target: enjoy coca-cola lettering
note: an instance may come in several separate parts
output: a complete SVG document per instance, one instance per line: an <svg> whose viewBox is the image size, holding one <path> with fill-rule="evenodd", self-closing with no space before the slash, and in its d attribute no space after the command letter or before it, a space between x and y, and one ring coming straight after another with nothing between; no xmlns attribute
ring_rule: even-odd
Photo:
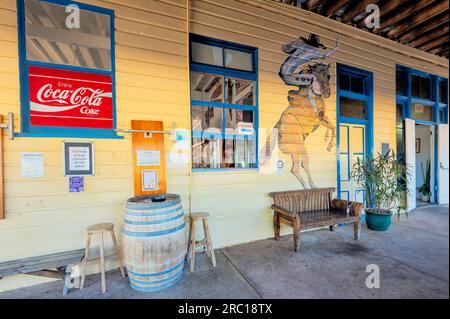
<svg viewBox="0 0 450 319"><path fill-rule="evenodd" d="M61 70L37 67L29 67L30 118L31 125L42 126L60 126L94 128L113 128L113 123L112 80L111 76Z"/></svg>

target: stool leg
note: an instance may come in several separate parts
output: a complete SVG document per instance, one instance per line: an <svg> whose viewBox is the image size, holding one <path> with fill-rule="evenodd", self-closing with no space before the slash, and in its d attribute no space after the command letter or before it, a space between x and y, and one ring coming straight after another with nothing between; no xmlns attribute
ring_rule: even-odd
<svg viewBox="0 0 450 319"><path fill-rule="evenodd" d="M105 293L106 291L105 278L105 270L104 251L104 243L103 232L101 233L100 244L100 261L101 275L102 293Z"/></svg>
<svg viewBox="0 0 450 319"><path fill-rule="evenodd" d="M122 277L125 278L125 271L124 273L122 258L120 252L115 235L113 229L111 229L110 232L112 239L115 251L117 256L119 260L120 269Z"/></svg>
<svg viewBox="0 0 450 319"><path fill-rule="evenodd" d="M190 218L189 220L189 231L187 245L187 249L186 260L188 261L190 260L191 248L192 229L192 224L193 222Z"/></svg>
<svg viewBox="0 0 450 319"><path fill-rule="evenodd" d="M204 230L207 240L207 249L210 251L212 263L213 267L216 267L216 262L215 255L214 251L210 234L209 229L208 222L205 218L205 220L203 220Z"/></svg>
<svg viewBox="0 0 450 319"><path fill-rule="evenodd" d="M82 276L81 280L80 289L83 289L84 287L86 273L87 265L89 254L89 249L91 237L91 233L90 235L88 232L86 242L85 255L82 264Z"/></svg>
<svg viewBox="0 0 450 319"><path fill-rule="evenodd" d="M203 229L205 238L204 240L206 243L206 245L204 247L206 251L207 257L210 258L211 258L211 253L208 244L208 237L206 233L207 226L206 219L203 219L202 221L203 225Z"/></svg>
<svg viewBox="0 0 450 319"><path fill-rule="evenodd" d="M192 272L194 271L195 263L195 221L192 221L191 224L191 229L190 247L190 252L189 271Z"/></svg>

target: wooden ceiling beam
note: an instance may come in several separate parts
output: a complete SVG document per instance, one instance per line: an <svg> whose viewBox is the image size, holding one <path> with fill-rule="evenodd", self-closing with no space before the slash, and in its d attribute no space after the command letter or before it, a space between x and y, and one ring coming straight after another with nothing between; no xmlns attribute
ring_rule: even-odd
<svg viewBox="0 0 450 319"><path fill-rule="evenodd" d="M349 1L347 0L336 0L329 4L325 11L325 16L329 17L333 16L336 12L349 3Z"/></svg>
<svg viewBox="0 0 450 319"><path fill-rule="evenodd" d="M448 48L449 46L449 42L447 41L435 47L430 49L430 50L427 51L434 54L438 54L437 53L442 51Z"/></svg>
<svg viewBox="0 0 450 319"><path fill-rule="evenodd" d="M420 38L423 34L443 25L447 25L448 23L448 12L447 14L443 14L440 16L434 19L428 23L418 27L403 35L398 39L402 43L408 43L412 41L417 38Z"/></svg>
<svg viewBox="0 0 450 319"><path fill-rule="evenodd" d="M356 17L366 12L366 7L370 4L376 4L380 1L378 0L361 0L363 1L359 1L357 5L353 8L346 12L342 15L341 20L344 24L351 21Z"/></svg>
<svg viewBox="0 0 450 319"><path fill-rule="evenodd" d="M387 2L380 7L380 15L381 19L383 19L390 15L390 14L400 6L410 1L411 0L392 0ZM357 27L361 28L365 27L365 22L363 18L359 23Z"/></svg>
<svg viewBox="0 0 450 319"><path fill-rule="evenodd" d="M425 10L419 13L414 15L408 20L398 26L394 27L394 28L387 32L386 36L390 38L395 38L406 32L411 29L421 24L422 24L436 16L445 11L449 9L449 4L448 0L442 0L432 5Z"/></svg>
<svg viewBox="0 0 450 319"><path fill-rule="evenodd" d="M448 35L446 34L444 34L422 45L417 47L419 49L427 51L433 48L442 44L443 43L448 42Z"/></svg>
<svg viewBox="0 0 450 319"><path fill-rule="evenodd" d="M423 45L443 35L447 35L449 31L449 26L447 23L446 25L442 27L437 29L433 29L429 32L420 36L414 40L410 42L404 43L405 44L418 48L422 45Z"/></svg>
<svg viewBox="0 0 450 319"><path fill-rule="evenodd" d="M312 11L316 9L323 0L310 0L308 1L302 5L302 9L303 8L307 10Z"/></svg>
<svg viewBox="0 0 450 319"><path fill-rule="evenodd" d="M412 3L403 10L394 15L389 18L381 18L380 28L374 30L374 33L378 33L390 27L394 26L402 20L412 16L417 12L421 10L435 2L438 2L435 0L427 1L420 1L415 4L411 4L414 2L408 1L402 3L406 5L409 3ZM397 2L398 6L400 5L402 1L391 1L393 2ZM401 27L404 24L400 24Z"/></svg>

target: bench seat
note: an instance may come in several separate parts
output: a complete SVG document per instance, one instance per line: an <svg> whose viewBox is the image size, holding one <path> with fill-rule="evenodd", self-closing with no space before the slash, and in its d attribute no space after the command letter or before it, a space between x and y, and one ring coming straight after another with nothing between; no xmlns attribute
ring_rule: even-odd
<svg viewBox="0 0 450 319"><path fill-rule="evenodd" d="M274 225L275 239L278 240L280 235L280 223L293 227L294 247L296 252L300 244L300 231L306 229L319 228L329 226L331 231L334 225L354 222L354 234L355 240L359 239L361 212L363 207L362 203L336 199L331 199L336 188L319 188L321 189L302 190L275 192L269 193L274 200L272 207L274 214Z"/></svg>

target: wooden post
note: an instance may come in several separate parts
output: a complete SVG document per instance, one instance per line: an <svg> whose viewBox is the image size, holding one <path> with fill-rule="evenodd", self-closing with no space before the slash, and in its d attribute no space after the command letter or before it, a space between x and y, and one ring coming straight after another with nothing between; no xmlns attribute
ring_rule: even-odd
<svg viewBox="0 0 450 319"><path fill-rule="evenodd" d="M0 135L0 220L5 218L4 205L4 173L3 166L4 168L3 155L3 130L1 130ZM3 117L4 116L0 115L0 123L4 122L3 121Z"/></svg>

